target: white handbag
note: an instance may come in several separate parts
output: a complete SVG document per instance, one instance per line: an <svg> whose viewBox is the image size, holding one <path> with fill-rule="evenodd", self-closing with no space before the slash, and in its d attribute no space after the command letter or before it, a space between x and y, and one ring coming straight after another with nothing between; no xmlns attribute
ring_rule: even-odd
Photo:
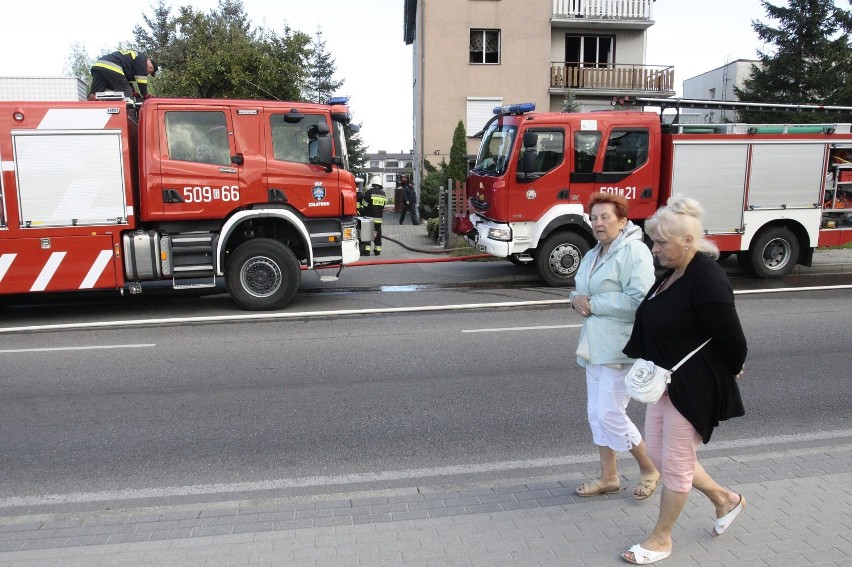
<svg viewBox="0 0 852 567"><path fill-rule="evenodd" d="M708 343L712 340L712 337L688 354L670 370L663 368L648 360L638 358L625 376L625 383L628 395L635 400L648 404L656 403L662 396L666 388L667 384L671 382L671 374Z"/></svg>

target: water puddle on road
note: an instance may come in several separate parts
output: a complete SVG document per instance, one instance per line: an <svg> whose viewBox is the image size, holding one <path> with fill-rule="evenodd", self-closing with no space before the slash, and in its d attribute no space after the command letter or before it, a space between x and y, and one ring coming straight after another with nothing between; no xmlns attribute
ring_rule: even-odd
<svg viewBox="0 0 852 567"><path fill-rule="evenodd" d="M412 292L421 290L426 289L426 286L410 285L404 285L400 286L383 286L379 287L379 291L388 292Z"/></svg>

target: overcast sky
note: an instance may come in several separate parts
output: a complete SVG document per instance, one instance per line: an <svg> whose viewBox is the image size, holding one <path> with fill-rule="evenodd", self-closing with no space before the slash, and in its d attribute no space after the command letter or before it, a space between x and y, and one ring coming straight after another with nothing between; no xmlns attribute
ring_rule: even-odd
<svg viewBox="0 0 852 567"><path fill-rule="evenodd" d="M372 151L385 150L391 152L407 151L412 148L412 49L403 42L403 0L242 0L253 24L280 32L285 20L292 28L312 35L321 27L328 51L335 57L339 78L346 80L340 93L351 97L350 105L355 121L363 124L362 137ZM33 0L6 4L0 27L0 76L62 76L70 46L82 42L92 57L114 50L119 43L132 40L132 27L143 22L142 11L150 13L155 2L146 0L122 3L86 0L71 2L56 0ZM766 19L759 0L657 0L654 6L655 25L649 30L646 62L652 65L674 65L678 92L683 80L723 65L727 60L752 59L759 44L750 22L754 19ZM190 4L198 10L206 11L218 5L216 0L175 0L169 3L176 14L178 6Z"/></svg>

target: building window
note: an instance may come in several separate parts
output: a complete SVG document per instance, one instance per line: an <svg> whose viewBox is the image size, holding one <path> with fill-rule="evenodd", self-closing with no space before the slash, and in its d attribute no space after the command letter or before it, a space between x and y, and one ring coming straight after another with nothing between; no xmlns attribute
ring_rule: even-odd
<svg viewBox="0 0 852 567"><path fill-rule="evenodd" d="M475 64L496 64L500 63L499 53L500 49L500 30L470 29L470 35L469 62Z"/></svg>
<svg viewBox="0 0 852 567"><path fill-rule="evenodd" d="M466 132L470 138L482 130L486 123L493 115L493 108L502 106L503 102L503 98L493 97L467 97Z"/></svg>
<svg viewBox="0 0 852 567"><path fill-rule="evenodd" d="M709 91L709 100L715 100L716 98L716 89L714 88L710 88Z"/></svg>
<svg viewBox="0 0 852 567"><path fill-rule="evenodd" d="M398 168L400 163L396 160L387 160L385 163L385 167L388 168Z"/></svg>
<svg viewBox="0 0 852 567"><path fill-rule="evenodd" d="M377 160L371 160L369 163L369 167L372 169L376 169L380 168L380 162Z"/></svg>
<svg viewBox="0 0 852 567"><path fill-rule="evenodd" d="M387 174L386 173L385 178L386 183L394 183L396 180L396 175L394 174Z"/></svg>
<svg viewBox="0 0 852 567"><path fill-rule="evenodd" d="M605 68L614 65L615 36L590 36L566 35L565 60L567 67Z"/></svg>

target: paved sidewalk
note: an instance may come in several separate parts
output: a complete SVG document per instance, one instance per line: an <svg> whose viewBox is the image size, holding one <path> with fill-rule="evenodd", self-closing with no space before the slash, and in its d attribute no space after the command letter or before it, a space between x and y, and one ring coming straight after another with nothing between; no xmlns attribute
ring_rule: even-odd
<svg viewBox="0 0 852 567"><path fill-rule="evenodd" d="M391 480L373 482L374 487L329 487L311 494L304 492L247 500L69 513L20 513L11 516L0 507L0 562L3 566L251 566L589 566L622 565L618 553L641 541L657 516L659 495L638 503L629 496L638 472L628 468L632 460L623 461L622 493L584 499L573 495L573 487L598 466L591 455L587 458L504 478L473 474L457 478L426 478L412 486L395 486ZM701 452L702 463L717 480L743 493L748 501L744 511L724 536L712 538L713 512L707 501L694 490L675 530L675 551L663 566L852 566L852 430L820 434L808 439L784 438L713 444Z"/></svg>

